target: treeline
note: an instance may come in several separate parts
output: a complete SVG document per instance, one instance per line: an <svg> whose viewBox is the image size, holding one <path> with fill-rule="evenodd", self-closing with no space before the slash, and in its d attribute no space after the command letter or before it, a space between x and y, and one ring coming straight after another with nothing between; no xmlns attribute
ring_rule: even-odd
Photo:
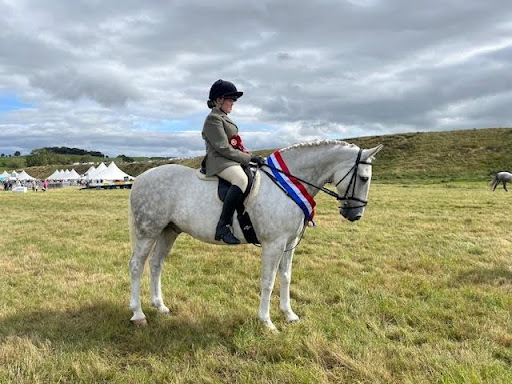
<svg viewBox="0 0 512 384"><path fill-rule="evenodd" d="M25 162L27 167L36 166L41 166L59 164L70 164L76 162L84 163L91 162L97 162L98 158L103 159L108 157L97 151L88 151L76 148L58 147L49 147L33 150L30 154L26 156Z"/></svg>
<svg viewBox="0 0 512 384"><path fill-rule="evenodd" d="M76 155L85 156L89 155L95 157L105 157L101 152L97 151L89 151L77 148L61 147L46 147L34 150L30 153L33 154L39 151L45 151L56 154L67 155Z"/></svg>

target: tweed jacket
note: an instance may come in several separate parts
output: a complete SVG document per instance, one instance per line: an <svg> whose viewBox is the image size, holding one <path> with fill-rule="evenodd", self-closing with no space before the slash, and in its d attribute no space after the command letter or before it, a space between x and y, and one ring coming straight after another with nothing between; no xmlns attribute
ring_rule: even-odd
<svg viewBox="0 0 512 384"><path fill-rule="evenodd" d="M239 164L248 165L252 156L248 153L245 153L231 146L230 141L232 137L238 134L238 127L228 118L230 117L218 108L213 108L205 121L202 132L202 136L206 143L206 153L205 164L207 176L212 176L217 174L227 168L231 166Z"/></svg>

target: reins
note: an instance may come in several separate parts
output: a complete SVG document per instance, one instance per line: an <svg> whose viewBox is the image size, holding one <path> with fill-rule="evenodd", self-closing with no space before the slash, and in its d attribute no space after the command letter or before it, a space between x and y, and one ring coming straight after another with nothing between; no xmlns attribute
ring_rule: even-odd
<svg viewBox="0 0 512 384"><path fill-rule="evenodd" d="M358 165L361 164L371 165L371 162L361 161L362 149L360 149L357 156L355 164L350 169L335 185L336 187L354 170L348 186L343 196L338 195L337 193L322 186L318 186L308 181L291 174L267 163L262 164L272 170L274 170L285 175L290 178L294 178L303 183L327 194L335 198L340 201L346 201L351 200L359 202L364 205L349 207L343 207L346 209L354 209L363 207L367 205L367 201L358 198L354 196L356 186ZM268 172L260 168L263 172L269 176L274 183L286 194L289 195L285 189L281 187L274 177ZM352 196L348 196L351 188L352 188Z"/></svg>
<svg viewBox="0 0 512 384"><path fill-rule="evenodd" d="M357 156L355 164L350 169L335 185L336 187L354 170L348 186L343 196L338 195L337 193L322 186L318 186L308 181L291 174L267 163L262 165L266 167L285 175L290 178L294 178L300 182L319 190L340 201L346 201L353 200L361 203L363 205L343 207L345 209L353 209L365 207L367 205L367 201L358 198L354 196L357 180L357 175L358 165L361 164L371 165L371 162L361 161L362 150L360 149ZM281 190L290 198L294 200L287 190L281 185L271 173L261 168L259 169L268 176L274 183ZM303 237L307 224L306 225L307 219L305 219L297 244L291 248L284 251L287 252L291 251L299 245ZM352 196L348 196L351 188L352 190Z"/></svg>

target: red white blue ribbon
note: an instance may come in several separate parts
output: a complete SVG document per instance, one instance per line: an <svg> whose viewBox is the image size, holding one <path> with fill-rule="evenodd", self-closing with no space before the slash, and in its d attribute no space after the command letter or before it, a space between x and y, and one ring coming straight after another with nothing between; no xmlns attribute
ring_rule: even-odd
<svg viewBox="0 0 512 384"><path fill-rule="evenodd" d="M290 174L289 170L279 151L276 151L267 158L267 163L272 166L271 170L275 178L282 187L286 190L289 195L303 211L307 221L313 221L316 203L311 195L307 191L302 183L292 176L288 176L285 174L278 171L277 169Z"/></svg>

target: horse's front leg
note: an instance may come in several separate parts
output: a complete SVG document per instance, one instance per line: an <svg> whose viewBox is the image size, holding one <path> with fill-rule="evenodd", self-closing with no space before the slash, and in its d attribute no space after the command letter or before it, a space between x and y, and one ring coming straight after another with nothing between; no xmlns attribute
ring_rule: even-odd
<svg viewBox="0 0 512 384"><path fill-rule="evenodd" d="M503 181L503 186L504 190L508 192L507 188L506 187L506 181Z"/></svg>
<svg viewBox="0 0 512 384"><path fill-rule="evenodd" d="M161 234L158 240L150 260L150 278L151 300L152 306L156 308L159 313L169 313L170 311L164 303L161 287L161 274L166 256L168 255L173 244L178 235L174 230L167 228Z"/></svg>
<svg viewBox="0 0 512 384"><path fill-rule="evenodd" d="M279 264L280 280L280 308L286 317L286 321L291 322L295 322L299 320L299 318L294 312L291 307L290 296L290 289L292 270L292 263L295 244L296 246L297 238L296 240L287 245L292 249L285 252Z"/></svg>
<svg viewBox="0 0 512 384"><path fill-rule="evenodd" d="M273 332L278 332L277 329L270 318L270 300L274 285L278 265L282 257L284 248L282 242L276 242L263 245L262 260L261 283L261 291L260 304L258 314L260 321Z"/></svg>

